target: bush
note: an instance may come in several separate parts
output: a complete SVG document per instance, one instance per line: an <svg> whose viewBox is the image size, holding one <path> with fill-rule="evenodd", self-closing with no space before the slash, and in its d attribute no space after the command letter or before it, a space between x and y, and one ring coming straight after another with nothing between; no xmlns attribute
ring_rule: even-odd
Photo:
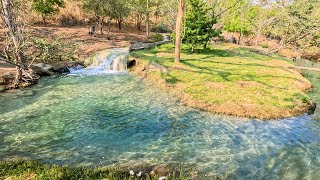
<svg viewBox="0 0 320 180"><path fill-rule="evenodd" d="M36 62L55 63L55 62L66 61L73 61L77 59L74 56L74 55L76 51L76 45L70 42L67 42L57 38L48 40L49 39L39 38L31 38L32 46L33 47L28 50L31 50L31 56L35 57Z"/></svg>
<svg viewBox="0 0 320 180"><path fill-rule="evenodd" d="M171 31L171 30L167 25L163 24L160 24L158 25L152 29L153 32L160 33L170 33Z"/></svg>
<svg viewBox="0 0 320 180"><path fill-rule="evenodd" d="M58 21L60 25L65 26L83 25L85 24L85 22L82 18L82 20L80 20L72 15L62 15L58 17Z"/></svg>
<svg viewBox="0 0 320 180"><path fill-rule="evenodd" d="M269 48L269 45L267 44L260 44L260 47L265 48Z"/></svg>
<svg viewBox="0 0 320 180"><path fill-rule="evenodd" d="M153 37L153 41L155 42L159 42L164 40L164 39L163 35L159 34L154 34Z"/></svg>

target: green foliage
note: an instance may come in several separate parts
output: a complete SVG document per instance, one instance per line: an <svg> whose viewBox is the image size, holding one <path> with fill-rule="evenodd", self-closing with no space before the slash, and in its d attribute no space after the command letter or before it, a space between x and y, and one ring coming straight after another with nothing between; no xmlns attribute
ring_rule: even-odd
<svg viewBox="0 0 320 180"><path fill-rule="evenodd" d="M212 27L216 22L216 20L211 18L209 15L209 10L206 5L202 0L190 0L189 3L188 10L186 15L185 26L185 35L183 38L183 42L192 44L191 45L193 49L194 45L199 44L206 46L207 42L213 37L217 36L221 33L218 31L213 29Z"/></svg>
<svg viewBox="0 0 320 180"><path fill-rule="evenodd" d="M254 18L257 17L260 8L257 6L249 6L247 1L245 0L244 0L239 3L237 7L234 11L230 11L226 17L225 15L224 22L224 29L229 32L236 32L244 34L242 35L247 35L251 33L253 28L254 22Z"/></svg>
<svg viewBox="0 0 320 180"><path fill-rule="evenodd" d="M263 48L269 48L269 45L267 44L261 44L259 45Z"/></svg>
<svg viewBox="0 0 320 180"><path fill-rule="evenodd" d="M76 45L72 43L63 41L64 40L58 39L53 39L51 40L39 38L33 38L31 39L33 46L33 50L32 55L36 57L36 61L38 62L42 62L53 63L61 61L72 61L77 59L74 56L76 49Z"/></svg>
<svg viewBox="0 0 320 180"><path fill-rule="evenodd" d="M168 27L169 26L163 23L162 23L156 26L152 29L153 32L162 33L170 33L171 31L172 30Z"/></svg>
<svg viewBox="0 0 320 180"><path fill-rule="evenodd" d="M64 7L64 1L62 0L33 0L32 6L35 11L36 12L41 15L46 16L51 15L59 11L59 8Z"/></svg>
<svg viewBox="0 0 320 180"><path fill-rule="evenodd" d="M275 15L276 20L268 28L268 35L273 38L277 38L282 41L282 43L286 44L290 44L303 49L314 45L318 45L319 40L320 24L320 13L319 9L320 5L320 0L296 0L286 6L274 7L277 9L277 13Z"/></svg>
<svg viewBox="0 0 320 180"><path fill-rule="evenodd" d="M111 2L111 18L118 19L118 20L122 20L122 19L127 17L128 16L130 11L128 2L126 1L128 0L114 0L109 2Z"/></svg>
<svg viewBox="0 0 320 180"><path fill-rule="evenodd" d="M159 34L154 34L153 37L154 42L159 42L164 40L164 39L163 35Z"/></svg>
<svg viewBox="0 0 320 180"><path fill-rule="evenodd" d="M83 0L83 9L88 12L91 12L95 14L95 16L100 16L104 17L105 16L109 16L111 15L111 11L112 7L110 1L108 0Z"/></svg>

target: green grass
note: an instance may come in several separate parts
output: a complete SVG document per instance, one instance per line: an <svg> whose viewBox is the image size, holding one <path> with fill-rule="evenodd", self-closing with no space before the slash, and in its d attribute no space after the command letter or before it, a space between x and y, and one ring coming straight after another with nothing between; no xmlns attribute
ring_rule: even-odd
<svg viewBox="0 0 320 180"><path fill-rule="evenodd" d="M134 52L131 53L131 58L138 60L138 64L146 66L151 63L155 62L167 68L169 72L153 71L146 71L147 75L151 79L162 79L171 87L171 90L178 92L183 92L185 104L218 113L239 116L267 119L295 116L306 112L309 106L310 100L308 96L304 93L305 89L310 88L311 83L296 71L285 67L293 65L283 57L261 53L258 50L231 45L225 45L217 47L211 47L207 49L198 49L192 54L187 45L182 46L181 63L179 64L174 63L174 46L170 44L166 44L153 49Z"/></svg>
<svg viewBox="0 0 320 180"><path fill-rule="evenodd" d="M64 166L50 165L42 164L32 161L17 161L13 162L0 162L0 179L21 180L29 179L40 180L44 179L57 180L72 180L72 179L76 180L80 179L84 180L88 179L93 180L97 179L98 180L130 180L142 179L151 180L158 180L160 176L151 176L147 173L143 173L141 177L134 176L130 176L128 168L114 168L98 167L94 168L80 167L75 168ZM181 169L178 171L173 171L167 175L166 179L173 180L183 180L188 178Z"/></svg>

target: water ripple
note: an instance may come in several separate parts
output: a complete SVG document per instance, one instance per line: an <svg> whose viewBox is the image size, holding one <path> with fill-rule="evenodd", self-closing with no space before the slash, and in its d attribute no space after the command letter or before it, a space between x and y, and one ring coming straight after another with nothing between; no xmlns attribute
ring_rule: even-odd
<svg viewBox="0 0 320 180"><path fill-rule="evenodd" d="M157 164L162 163L176 163L195 168L200 174L211 175L218 175L232 179L317 179L320 175L320 122L313 120L308 115L289 119L270 121L264 121L215 115L183 106L177 102L175 98L135 77L128 75L119 76L93 76L49 78L44 79L36 86L19 92L0 96L0 159L16 156L32 158L45 162L72 165L103 165L141 163Z"/></svg>

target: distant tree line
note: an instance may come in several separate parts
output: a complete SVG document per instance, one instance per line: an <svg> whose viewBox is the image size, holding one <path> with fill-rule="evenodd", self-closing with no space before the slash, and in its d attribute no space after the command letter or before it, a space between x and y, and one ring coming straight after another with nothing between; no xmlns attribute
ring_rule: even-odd
<svg viewBox="0 0 320 180"><path fill-rule="evenodd" d="M84 13L85 12L95 20L97 28L103 35L106 23L109 36L110 34L112 21L116 22L118 28L122 30L125 22L135 23L137 30L141 31L143 27L148 38L151 30L158 32L175 32L173 35L176 45L176 62L180 62L180 43L190 44L192 52L197 44L205 48L212 38L219 36L222 31L237 33L238 35L236 42L240 44L244 36L249 36L254 37L254 44L257 45L260 37L265 37L279 41L279 46L276 51L288 45L301 49L315 47L319 49L320 45L320 0L314 0L94 0L80 0L80 5ZM4 30L6 38L6 45L0 58L7 61L14 62L17 66L17 83L21 77L25 62L25 58L23 54L23 49L27 44L20 27L26 16L26 12L21 12L26 9L30 8L42 18L43 24L46 24L49 17L55 14L59 14L59 10L65 7L65 0L1 0L1 6L0 13L2 21L1 25Z"/></svg>

